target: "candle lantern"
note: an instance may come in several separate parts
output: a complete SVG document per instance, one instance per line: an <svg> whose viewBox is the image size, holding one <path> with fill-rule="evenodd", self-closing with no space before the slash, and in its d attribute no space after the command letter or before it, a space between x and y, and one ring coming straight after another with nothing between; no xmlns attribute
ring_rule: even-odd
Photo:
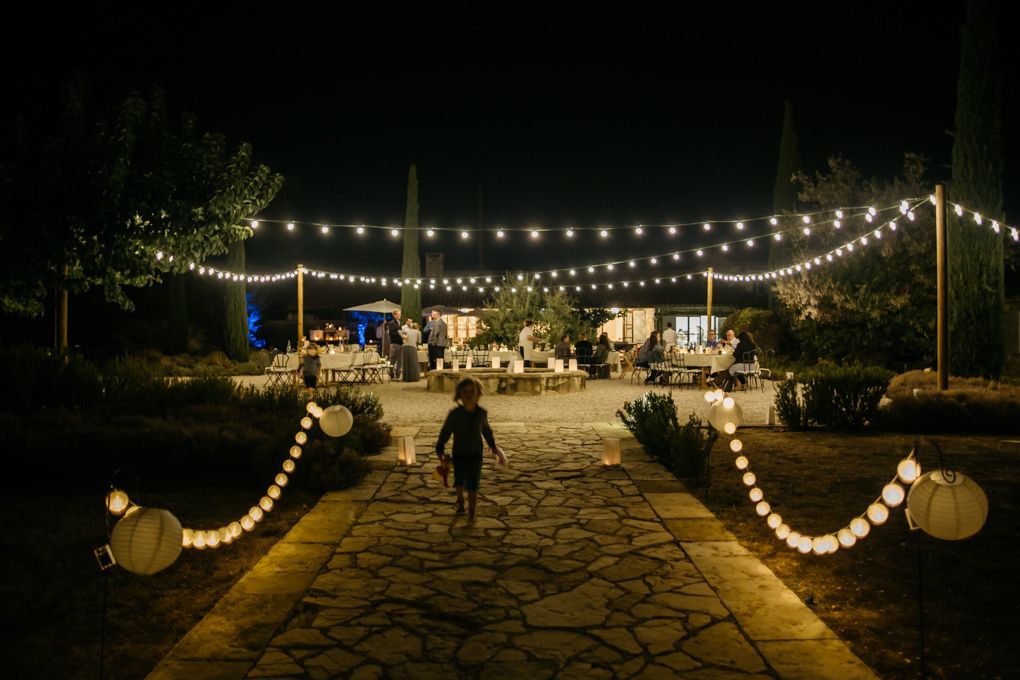
<svg viewBox="0 0 1020 680"><path fill-rule="evenodd" d="M407 465L413 465L416 461L414 443L414 437L401 437L398 441L398 460L400 464Z"/></svg>
<svg viewBox="0 0 1020 680"><path fill-rule="evenodd" d="M558 373L562 373L564 370L564 364L562 359L555 359L554 362L554 372Z"/></svg>
<svg viewBox="0 0 1020 680"><path fill-rule="evenodd" d="M491 366L493 369L497 369L501 368L500 361L500 359L497 355L496 357L492 357L491 362Z"/></svg>
<svg viewBox="0 0 1020 680"><path fill-rule="evenodd" d="M436 363L436 369L439 370L443 370L444 368L444 359L440 358L437 358Z"/></svg>
<svg viewBox="0 0 1020 680"><path fill-rule="evenodd" d="M569 365L568 367L570 371L574 371L578 370L578 366L577 359L573 358L569 360Z"/></svg>
<svg viewBox="0 0 1020 680"><path fill-rule="evenodd" d="M619 438L605 438L603 441L603 450L602 461L603 465L619 465L621 462L621 455L620 442Z"/></svg>
<svg viewBox="0 0 1020 680"><path fill-rule="evenodd" d="M512 364L513 369L512 373L524 373L524 360L514 360Z"/></svg>

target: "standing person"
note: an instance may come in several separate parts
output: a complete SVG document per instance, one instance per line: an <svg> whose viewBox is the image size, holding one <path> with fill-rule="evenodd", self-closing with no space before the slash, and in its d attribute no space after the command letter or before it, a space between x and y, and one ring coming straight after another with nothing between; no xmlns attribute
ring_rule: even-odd
<svg viewBox="0 0 1020 680"><path fill-rule="evenodd" d="M662 342L665 352L671 351L677 345L677 334L673 327L673 322L667 322L666 329L662 334Z"/></svg>
<svg viewBox="0 0 1020 680"><path fill-rule="evenodd" d="M531 367L532 355L534 344L539 339L533 335L534 329L533 330L534 321L526 318L524 327L519 335L519 346L518 350L524 361L524 367Z"/></svg>
<svg viewBox="0 0 1020 680"><path fill-rule="evenodd" d="M448 330L446 322L442 319L439 310L432 310L431 330L428 336L428 340L429 366L430 370L435 370L437 359L442 359L445 355L445 351L448 341Z"/></svg>
<svg viewBox="0 0 1020 680"><path fill-rule="evenodd" d="M403 382L418 382L420 379L420 368L418 360L418 346L421 341L421 333L417 328L418 324L410 321L405 328L405 337L401 356L403 376Z"/></svg>
<svg viewBox="0 0 1020 680"><path fill-rule="evenodd" d="M309 394L313 394L317 385L317 381L321 366L321 359L318 355L318 347L312 343L307 349L307 353L301 358L300 368L304 382Z"/></svg>
<svg viewBox="0 0 1020 680"><path fill-rule="evenodd" d="M404 335L400 325L401 313L400 309L395 309L387 326L390 350L389 351L389 358L391 366L391 379L398 381L401 379L402 372L401 353L402 355Z"/></svg>
<svg viewBox="0 0 1020 680"><path fill-rule="evenodd" d="M441 461L445 461L444 446L453 435L452 461L454 469L454 486L457 495L456 514L465 514L464 492L467 491L468 503L467 510L469 522L474 522L483 456L483 437L493 455L499 456L492 429L488 422L486 410L477 405L482 393L482 385L474 378L468 377L461 380L456 387L454 400L460 405L450 411L444 423L436 443L436 451Z"/></svg>

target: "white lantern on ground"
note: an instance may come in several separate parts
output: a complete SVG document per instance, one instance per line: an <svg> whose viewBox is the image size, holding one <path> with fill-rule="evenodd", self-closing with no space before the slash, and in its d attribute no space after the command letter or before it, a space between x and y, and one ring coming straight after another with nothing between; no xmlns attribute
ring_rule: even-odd
<svg viewBox="0 0 1020 680"><path fill-rule="evenodd" d="M332 437L339 437L343 436L349 432L353 424L353 417L350 411L345 407L341 405L334 405L325 409L319 421L320 427L325 434Z"/></svg>
<svg viewBox="0 0 1020 680"><path fill-rule="evenodd" d="M497 355L496 357L492 357L491 362L491 368L496 369L497 369L501 368L500 361L499 357Z"/></svg>
<svg viewBox="0 0 1020 680"><path fill-rule="evenodd" d="M733 426L727 434L732 434L742 423L742 411L739 405L728 398L723 400L718 399L714 402L709 414L709 423L718 430L723 432L727 431L726 425L731 423Z"/></svg>
<svg viewBox="0 0 1020 680"><path fill-rule="evenodd" d="M513 373L524 373L524 360L514 360L512 363Z"/></svg>
<svg viewBox="0 0 1020 680"><path fill-rule="evenodd" d="M191 547L193 540L194 536L194 532L190 529L184 528L182 531L182 545L186 548Z"/></svg>
<svg viewBox="0 0 1020 680"><path fill-rule="evenodd" d="M564 364L562 359L555 359L553 368L555 373L562 373L564 370Z"/></svg>
<svg viewBox="0 0 1020 680"><path fill-rule="evenodd" d="M578 369L578 363L576 358L574 358L569 360L568 370L572 371L577 371Z"/></svg>
<svg viewBox="0 0 1020 680"><path fill-rule="evenodd" d="M110 538L110 548L116 561L124 568L134 573L146 575L153 574L171 565L177 558L183 547L183 530L179 522L169 511L151 508L139 508L121 519L114 528Z"/></svg>
<svg viewBox="0 0 1020 680"><path fill-rule="evenodd" d="M436 370L443 370L444 368L444 359L440 358L437 358L436 363Z"/></svg>
<svg viewBox="0 0 1020 680"><path fill-rule="evenodd" d="M455 359L452 362L451 370L456 373L459 372L459 361Z"/></svg>
<svg viewBox="0 0 1020 680"><path fill-rule="evenodd" d="M416 463L416 457L414 441L414 437L401 437L398 441L398 463L405 465L411 465Z"/></svg>
<svg viewBox="0 0 1020 680"><path fill-rule="evenodd" d="M231 537L236 538L242 535L242 527L241 523L235 521L228 525L227 529Z"/></svg>
<svg viewBox="0 0 1020 680"><path fill-rule="evenodd" d="M812 551L814 544L813 539L808 536L801 536L800 540L797 547L798 551L803 554L806 554Z"/></svg>
<svg viewBox="0 0 1020 680"><path fill-rule="evenodd" d="M934 537L946 540L958 540L974 535L982 528L987 518L988 510L987 498L984 492L972 479L961 473L945 474L941 470L920 476L912 487L907 500L907 517L911 528L920 528Z"/></svg>
<svg viewBox="0 0 1020 680"><path fill-rule="evenodd" d="M621 462L621 455L620 442L619 438L605 438L603 441L603 450L602 461L603 465L619 465Z"/></svg>

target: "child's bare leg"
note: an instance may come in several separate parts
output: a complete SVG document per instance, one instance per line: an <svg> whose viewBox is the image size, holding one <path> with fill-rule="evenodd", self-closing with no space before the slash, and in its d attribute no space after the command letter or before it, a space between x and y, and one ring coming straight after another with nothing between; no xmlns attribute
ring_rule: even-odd
<svg viewBox="0 0 1020 680"><path fill-rule="evenodd" d="M464 498L464 486L459 486L455 488L458 503L463 504Z"/></svg>
<svg viewBox="0 0 1020 680"><path fill-rule="evenodd" d="M471 516L475 515L475 511L477 500L478 491L468 491L468 511Z"/></svg>

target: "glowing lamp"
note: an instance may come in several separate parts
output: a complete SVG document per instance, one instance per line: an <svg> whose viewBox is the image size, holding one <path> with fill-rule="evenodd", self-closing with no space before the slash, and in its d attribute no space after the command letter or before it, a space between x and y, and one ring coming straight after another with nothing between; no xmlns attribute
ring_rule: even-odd
<svg viewBox="0 0 1020 680"><path fill-rule="evenodd" d="M735 464L737 468L742 470L747 468L749 464L749 460L744 456L740 456L736 459Z"/></svg>
<svg viewBox="0 0 1020 680"><path fill-rule="evenodd" d="M889 513L888 508L881 503L876 502L870 505L867 510L867 516L871 523L875 525L880 525L888 519Z"/></svg>
<svg viewBox="0 0 1020 680"><path fill-rule="evenodd" d="M791 531L787 536L785 540L788 546L792 548L796 549L800 543L802 537L800 533L795 531Z"/></svg>
<svg viewBox="0 0 1020 680"><path fill-rule="evenodd" d="M564 363L562 359L555 359L554 362L554 373L560 373L564 372Z"/></svg>
<svg viewBox="0 0 1020 680"><path fill-rule="evenodd" d="M410 465L415 464L416 460L414 442L414 437L401 437L398 441L398 463L405 465Z"/></svg>
<svg viewBox="0 0 1020 680"><path fill-rule="evenodd" d="M306 432L298 432L295 436L295 440L297 444L302 445L306 443L308 439Z"/></svg>
<svg viewBox="0 0 1020 680"><path fill-rule="evenodd" d="M602 461L603 465L619 465L621 462L621 457L620 440L617 438L605 438L603 441L603 448Z"/></svg>
<svg viewBox="0 0 1020 680"><path fill-rule="evenodd" d="M733 428L727 434L732 434L742 423L742 411L739 405L731 400L725 400L717 399L713 405L709 414L709 423L719 431L727 431L727 424L732 424ZM726 401L730 401L728 406Z"/></svg>
<svg viewBox="0 0 1020 680"><path fill-rule="evenodd" d="M325 409L319 421L320 427L325 434L332 437L339 437L343 436L349 432L353 424L353 417L350 411L345 407L341 405L334 405Z"/></svg>
<svg viewBox="0 0 1020 680"><path fill-rule="evenodd" d="M858 517L851 521L849 527L851 532L858 538L863 538L867 536L870 531L870 524L862 517Z"/></svg>
<svg viewBox="0 0 1020 680"><path fill-rule="evenodd" d="M743 476L742 480L745 485L750 486L754 486L756 481L756 477L753 472L746 472Z"/></svg>
<svg viewBox="0 0 1020 680"><path fill-rule="evenodd" d="M732 422L728 422L723 426L723 430L726 434L731 435L735 433L736 429L736 425Z"/></svg>
<svg viewBox="0 0 1020 680"><path fill-rule="evenodd" d="M153 574L171 565L177 558L183 547L183 530L178 520L169 511L151 508L139 508L118 521L110 537L110 548L117 563L130 572L145 575Z"/></svg>
<svg viewBox="0 0 1020 680"><path fill-rule="evenodd" d="M916 460L908 458L901 461L897 467L897 476L906 484L910 484L914 482L921 473L921 469L919 464Z"/></svg>
<svg viewBox="0 0 1020 680"><path fill-rule="evenodd" d="M246 514L240 519L239 524L243 530L249 532L253 530L255 526L255 521L250 515Z"/></svg>
<svg viewBox="0 0 1020 680"><path fill-rule="evenodd" d="M108 494L106 498L106 506L109 512L114 515L119 516L124 514L130 505L130 500L127 493L118 489L112 489Z"/></svg>
<svg viewBox="0 0 1020 680"><path fill-rule="evenodd" d="M234 538L230 533L228 527L222 527L218 530L221 537L221 541L223 545L228 545L233 542Z"/></svg>
<svg viewBox="0 0 1020 680"><path fill-rule="evenodd" d="M296 466L293 460L288 459L283 462L282 467L285 473L291 473L295 470Z"/></svg>
<svg viewBox="0 0 1020 680"><path fill-rule="evenodd" d="M514 360L512 363L512 373L524 373L524 360Z"/></svg>
<svg viewBox="0 0 1020 680"><path fill-rule="evenodd" d="M216 530L212 530L207 533L207 540L206 540L208 547L213 548L213 549L218 548L221 542L221 537L220 532Z"/></svg>
<svg viewBox="0 0 1020 680"><path fill-rule="evenodd" d="M776 535L779 540L786 540L790 534L791 530L789 526L785 523L781 523L775 530Z"/></svg>
<svg viewBox="0 0 1020 680"><path fill-rule="evenodd" d="M272 499L276 500L281 496L282 492L281 488L275 484L270 486L267 490L267 495Z"/></svg>
<svg viewBox="0 0 1020 680"><path fill-rule="evenodd" d="M444 363L445 365L444 359L440 358L437 358L436 362L436 366L437 370L443 370L444 368Z"/></svg>
<svg viewBox="0 0 1020 680"><path fill-rule="evenodd" d="M186 529L182 529L182 547L186 548L191 547L194 535L193 530L184 528Z"/></svg>
<svg viewBox="0 0 1020 680"><path fill-rule="evenodd" d="M714 391L710 391L705 393L704 397L706 401L710 403L715 401L716 397L716 396Z"/></svg>
<svg viewBox="0 0 1020 680"><path fill-rule="evenodd" d="M770 505L764 501L760 501L756 506L756 511L759 516L765 516L769 514L771 510Z"/></svg>
<svg viewBox="0 0 1020 680"><path fill-rule="evenodd" d="M501 368L500 361L500 357L496 356L491 358L491 366L493 369L497 369Z"/></svg>
<svg viewBox="0 0 1020 680"><path fill-rule="evenodd" d="M946 540L958 540L974 535L982 528L987 518L988 505L985 493L972 479L961 473L956 473L948 478L939 470L918 478L911 489L907 501L907 518L912 529L919 528L932 536Z"/></svg>
<svg viewBox="0 0 1020 680"><path fill-rule="evenodd" d="M568 369L568 370L572 371L576 371L578 370L578 366L577 359L575 358L569 360Z"/></svg>
<svg viewBox="0 0 1020 680"><path fill-rule="evenodd" d="M797 546L797 550L801 553L806 554L812 551L813 547L813 541L811 537L807 536L801 536Z"/></svg>
<svg viewBox="0 0 1020 680"><path fill-rule="evenodd" d="M781 516L775 513L772 513L767 516L766 523L769 528L774 530L782 524L782 520Z"/></svg>
<svg viewBox="0 0 1020 680"><path fill-rule="evenodd" d="M885 486L882 491L882 498L885 504L891 507L896 507L900 505L905 498L905 491L901 485L895 482L893 482Z"/></svg>
<svg viewBox="0 0 1020 680"><path fill-rule="evenodd" d="M314 414L318 407L314 401L309 401L306 405L306 411L310 414Z"/></svg>
<svg viewBox="0 0 1020 680"><path fill-rule="evenodd" d="M286 487L289 482L287 475L283 473L278 473L274 479L277 486L282 487Z"/></svg>
<svg viewBox="0 0 1020 680"><path fill-rule="evenodd" d="M263 496L259 502L259 506L264 512L268 512L272 510L274 506L273 499L268 496Z"/></svg>
<svg viewBox="0 0 1020 680"><path fill-rule="evenodd" d="M849 548L856 544L857 538L851 530L847 528L842 528L837 534L838 542L844 547Z"/></svg>
<svg viewBox="0 0 1020 680"><path fill-rule="evenodd" d="M236 538L242 535L242 527L241 523L235 521L228 525L227 531L232 538Z"/></svg>
<svg viewBox="0 0 1020 680"><path fill-rule="evenodd" d="M203 550L207 547L206 541L206 537L205 532L201 531L195 531L193 535L192 543L192 547L193 547L199 550Z"/></svg>
<svg viewBox="0 0 1020 680"><path fill-rule="evenodd" d="M456 358L452 361L451 370L456 373L459 372L459 362Z"/></svg>
<svg viewBox="0 0 1020 680"><path fill-rule="evenodd" d="M816 537L811 540L811 550L814 554L818 555L822 555L828 552L827 544L824 537Z"/></svg>
<svg viewBox="0 0 1020 680"><path fill-rule="evenodd" d="M290 456L295 459L299 459L302 454L302 450L300 446L295 445L290 448Z"/></svg>
<svg viewBox="0 0 1020 680"><path fill-rule="evenodd" d="M312 418L306 416L301 419L300 424L303 429L307 430L311 428L313 423Z"/></svg>
<svg viewBox="0 0 1020 680"><path fill-rule="evenodd" d="M257 506L254 506L250 509L248 514L253 521L257 522L261 522L264 517L264 513L261 507Z"/></svg>
<svg viewBox="0 0 1020 680"><path fill-rule="evenodd" d="M759 488L755 487L750 490L749 495L750 499L754 502L762 501L763 497L763 491Z"/></svg>
<svg viewBox="0 0 1020 680"><path fill-rule="evenodd" d="M737 439L733 439L730 443L730 447L732 452L739 453L742 449L742 442Z"/></svg>

